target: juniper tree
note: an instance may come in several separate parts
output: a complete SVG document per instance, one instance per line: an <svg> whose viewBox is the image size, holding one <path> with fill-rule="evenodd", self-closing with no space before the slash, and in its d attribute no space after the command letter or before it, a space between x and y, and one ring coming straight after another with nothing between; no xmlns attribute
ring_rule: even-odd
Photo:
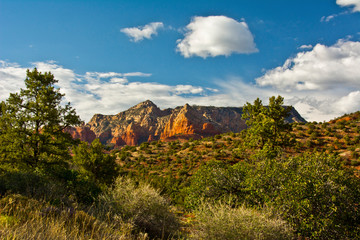
<svg viewBox="0 0 360 240"><path fill-rule="evenodd" d="M291 129L291 125L285 121L293 107L283 107L283 97L280 96L276 97L274 96L269 98L269 106L264 106L259 98L255 99L254 104L248 102L244 105L242 118L246 120L246 123L249 127L246 132L246 142L247 146L261 149L264 152L273 155L280 148L287 146L291 143L291 137L290 133Z"/></svg>

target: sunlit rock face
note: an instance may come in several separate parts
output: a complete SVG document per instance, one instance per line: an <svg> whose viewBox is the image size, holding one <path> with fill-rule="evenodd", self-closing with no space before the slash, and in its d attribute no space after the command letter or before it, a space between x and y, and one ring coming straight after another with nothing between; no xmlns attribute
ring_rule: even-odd
<svg viewBox="0 0 360 240"><path fill-rule="evenodd" d="M242 108L230 107L194 106L186 105L170 109L161 110L152 102L147 100L123 112L113 115L109 115L95 114L92 118L86 125L77 128L71 133L74 138L79 138L84 141L90 142L97 138L104 144L110 144L115 146L130 145L136 145L146 141L186 139L192 138L197 139L222 133L231 132L239 132L246 128L245 120L241 119L242 112ZM306 122L293 108L290 116L287 120L290 122Z"/></svg>

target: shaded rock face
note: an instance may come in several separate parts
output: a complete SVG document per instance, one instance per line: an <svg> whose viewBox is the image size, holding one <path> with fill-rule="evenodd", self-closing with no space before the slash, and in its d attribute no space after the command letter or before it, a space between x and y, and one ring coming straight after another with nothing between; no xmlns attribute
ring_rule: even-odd
<svg viewBox="0 0 360 240"><path fill-rule="evenodd" d="M217 107L191 106L187 104L181 107L177 107L173 109L160 110L155 104L148 100L123 112L113 115L107 115L95 114L92 118L86 125L79 128L85 128L91 130L96 138L99 138L103 144L111 144L115 146L130 145L136 145L146 141L184 139L193 138L197 139L222 133L229 132L239 132L246 128L245 121L241 119L242 112L242 108L230 107ZM306 122L294 108L290 116L287 120L290 122ZM77 130L78 135L74 134L73 137L84 139L93 140L92 137L85 137L80 134L81 130Z"/></svg>
<svg viewBox="0 0 360 240"><path fill-rule="evenodd" d="M65 132L69 133L72 137L72 138L91 143L92 141L96 139L96 135L95 134L89 127L85 126L80 126L82 127L67 127L65 130Z"/></svg>

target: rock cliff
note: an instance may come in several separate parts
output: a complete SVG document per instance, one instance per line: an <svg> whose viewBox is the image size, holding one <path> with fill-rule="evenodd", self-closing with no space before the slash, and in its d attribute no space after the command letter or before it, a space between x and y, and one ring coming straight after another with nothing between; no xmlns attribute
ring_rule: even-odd
<svg viewBox="0 0 360 240"><path fill-rule="evenodd" d="M116 146L127 145L136 145L146 141L161 140L169 140L183 138L195 138L195 139L227 132L239 132L246 128L245 121L241 119L242 112L242 108L230 107L192 106L186 104L181 107L170 109L161 110L152 102L147 100L123 112L113 115L109 115L95 114L92 118L85 126L75 128L71 132L72 136L81 140L91 142L95 137L100 139L103 144L112 144ZM306 122L293 108L290 116L287 120L290 122ZM83 137L82 133L86 134Z"/></svg>

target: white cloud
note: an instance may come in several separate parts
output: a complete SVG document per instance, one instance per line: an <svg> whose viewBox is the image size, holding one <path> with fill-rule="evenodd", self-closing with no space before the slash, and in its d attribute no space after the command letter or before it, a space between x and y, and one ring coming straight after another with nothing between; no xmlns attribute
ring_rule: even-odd
<svg viewBox="0 0 360 240"><path fill-rule="evenodd" d="M302 45L298 48L301 49L306 49L304 50L308 49L312 49L313 47L313 46L309 44L310 45Z"/></svg>
<svg viewBox="0 0 360 240"><path fill-rule="evenodd" d="M185 57L199 56L203 58L223 55L228 56L234 53L250 53L259 52L255 45L253 36L249 30L248 26L244 21L240 22L225 16L209 16L207 17L194 17L191 22L186 28L185 38L177 40L177 51L181 53Z"/></svg>
<svg viewBox="0 0 360 240"><path fill-rule="evenodd" d="M360 110L360 91L353 91L355 92L350 92L349 94L345 96L340 98L335 104L335 109L336 107L338 111L344 114L346 113L358 111Z"/></svg>
<svg viewBox="0 0 360 240"><path fill-rule="evenodd" d="M124 28L120 30L120 31L124 33L129 37L130 37L132 41L136 42L141 41L145 38L147 39L151 39L153 35L157 35L159 29L162 29L164 26L165 25L161 22L153 22L143 26L127 28Z"/></svg>
<svg viewBox="0 0 360 240"><path fill-rule="evenodd" d="M256 79L259 88L268 88L283 95L288 102L297 108L302 115L309 120L321 121L326 120L348 113L360 110L360 91L360 42L344 40L340 40L335 44L329 47L318 43L312 50L305 52L300 52L296 56L285 61L284 65L275 68L266 72L263 76Z"/></svg>
<svg viewBox="0 0 360 240"><path fill-rule="evenodd" d="M121 78L115 77L116 78L112 78L109 80L113 83L119 83L124 84L128 82L129 81L125 78Z"/></svg>
<svg viewBox="0 0 360 240"><path fill-rule="evenodd" d="M336 0L336 2L339 6L344 7L353 7L352 11L355 12L360 12L360 0Z"/></svg>
<svg viewBox="0 0 360 240"><path fill-rule="evenodd" d="M178 94L198 94L204 92L204 89L200 87L195 87L191 85L177 85L174 90Z"/></svg>
<svg viewBox="0 0 360 240"><path fill-rule="evenodd" d="M360 88L360 42L340 40L334 45L329 47L318 43L311 51L298 53L294 58L289 58L284 64L284 65L271 70L267 71L265 75L256 79L257 83L261 86L271 86L279 89L288 91L297 90L317 90L334 89L348 87L352 88L353 87Z"/></svg>
<svg viewBox="0 0 360 240"><path fill-rule="evenodd" d="M131 72L129 73L124 73L123 76L126 77L149 77L153 74L138 72Z"/></svg>
<svg viewBox="0 0 360 240"><path fill-rule="evenodd" d="M323 16L320 21L323 22L328 22L332 20L336 17L340 15L337 14L332 14L334 15L327 16Z"/></svg>

